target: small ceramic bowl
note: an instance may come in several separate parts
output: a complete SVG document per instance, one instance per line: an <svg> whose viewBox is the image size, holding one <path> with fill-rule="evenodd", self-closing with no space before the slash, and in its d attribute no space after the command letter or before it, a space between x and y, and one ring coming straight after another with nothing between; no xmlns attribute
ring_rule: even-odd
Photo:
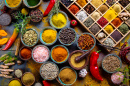
<svg viewBox="0 0 130 86"><path fill-rule="evenodd" d="M58 79L62 85L65 85L70 86L74 84L76 82L77 78L77 72L73 69L70 67L66 66L61 69L60 70L59 74L63 69L68 68L72 69L75 73L76 74L76 78L74 82L71 84L66 84L62 82L59 76L58 75Z"/></svg>
<svg viewBox="0 0 130 86"><path fill-rule="evenodd" d="M53 27L45 27L40 33L40 39L41 43L47 46L50 46L54 44L55 42L56 44L57 39L57 35L55 41L51 43L47 43L43 41L42 36L42 34L45 30L50 29L51 29L57 32Z"/></svg>
<svg viewBox="0 0 130 86"><path fill-rule="evenodd" d="M22 85L29 86L30 86L34 84L35 80L35 76L33 74L34 73L29 72L25 72L21 78L22 83L24 84ZM24 83L23 83L23 77L26 73L27 75L29 73L33 75L34 77L34 80L32 84L28 85L27 85Z"/></svg>
<svg viewBox="0 0 130 86"><path fill-rule="evenodd" d="M66 26L68 22L68 17L66 13L62 11L59 11L59 13L61 13L65 16L67 21L66 20L66 24L62 27L57 27L53 24L51 18L52 20L52 17L54 14L51 15L50 18L49 22L51 26L57 29L60 29L66 27Z"/></svg>
<svg viewBox="0 0 130 86"><path fill-rule="evenodd" d="M108 73L114 73L118 71L116 71L110 72L106 70L103 66L103 60L107 58L109 56L114 56L118 58L120 62L120 69L122 66L122 62L119 56L118 56L114 54L109 54L103 58L102 62L102 66L103 70L107 72Z"/></svg>
<svg viewBox="0 0 130 86"><path fill-rule="evenodd" d="M32 59L37 63L43 63L49 60L50 56L50 51L48 47L44 45L38 45L34 47L32 51ZM36 61L33 56L33 53L36 48L40 46L45 47L48 51L49 52L49 56L46 61L40 62Z"/></svg>
<svg viewBox="0 0 130 86"><path fill-rule="evenodd" d="M23 0L24 5L29 8L35 8L39 6L42 2L42 0L40 0L38 4L34 6L30 6L27 1L28 0Z"/></svg>
<svg viewBox="0 0 130 86"><path fill-rule="evenodd" d="M22 60L26 60L25 61L30 59L31 57L30 55L30 58L26 59L24 59L21 55L21 53L20 53L22 49L26 48L30 50L31 50L32 53L32 49L29 47L24 46L24 47L21 48L19 52L19 56Z"/></svg>
<svg viewBox="0 0 130 86"><path fill-rule="evenodd" d="M21 80L17 78L13 78L13 80L12 78L8 84L8 86L9 86L9 83L14 80L18 80L20 82L21 86L22 86Z"/></svg>
<svg viewBox="0 0 130 86"><path fill-rule="evenodd" d="M51 49L51 57L52 61L58 64L60 64L64 63L68 60L69 54L69 50L67 49L68 48L62 45L57 45L55 46ZM52 56L52 52L54 48L59 47L59 46L65 48L67 50L68 54L65 60L61 62L58 62L54 60Z"/></svg>
<svg viewBox="0 0 130 86"><path fill-rule="evenodd" d="M39 38L38 33L35 29L26 29L28 30L26 31L31 30L35 31L38 37L37 36L37 40L36 43L32 45L28 45L24 43L23 38L23 36L21 36L21 40L23 45L27 47L31 47L35 46L38 42Z"/></svg>
<svg viewBox="0 0 130 86"><path fill-rule="evenodd" d="M58 38L61 44L66 45L64 46L69 46L73 44L76 40L77 36L76 38L76 33L74 29L70 28L69 29L73 30L75 33L75 37L74 41L69 44L66 44L61 41L59 37L60 37L60 35L61 31L65 29L67 28L65 28L63 29L62 28L59 32Z"/></svg>
<svg viewBox="0 0 130 86"><path fill-rule="evenodd" d="M87 50L83 50L84 51L92 50L94 48L96 44L96 40L94 36L92 34L88 33L83 33L78 37L77 42L77 47L81 50L82 50L79 46L78 44L78 40L81 35L86 34L90 35L94 40L94 44L92 48Z"/></svg>
<svg viewBox="0 0 130 86"><path fill-rule="evenodd" d="M21 78L23 75L23 70L21 69L16 69L14 72L14 76L17 78ZM20 70L22 72L22 76L21 77L17 77L17 75L15 73L16 70Z"/></svg>
<svg viewBox="0 0 130 86"><path fill-rule="evenodd" d="M9 8L15 10L16 10L21 6L22 2L22 0L20 0L20 3L15 7L11 7L7 4L7 0L5 0L5 5Z"/></svg>
<svg viewBox="0 0 130 86"><path fill-rule="evenodd" d="M43 79L45 79L41 72L42 72L42 68L45 64L50 63L54 64L57 68L58 70L58 72L57 77L59 73L59 68L54 62L48 61L44 63L41 65L39 72L40 70L40 74ZM46 79L49 80L54 80L56 77L52 79Z"/></svg>

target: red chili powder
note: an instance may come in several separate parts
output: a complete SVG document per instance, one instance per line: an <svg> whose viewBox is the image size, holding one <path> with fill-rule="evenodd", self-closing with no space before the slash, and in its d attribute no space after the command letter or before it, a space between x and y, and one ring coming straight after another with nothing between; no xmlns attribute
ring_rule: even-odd
<svg viewBox="0 0 130 86"><path fill-rule="evenodd" d="M108 22L104 17L102 17L97 21L100 26L104 27Z"/></svg>
<svg viewBox="0 0 130 86"><path fill-rule="evenodd" d="M73 4L69 9L73 14L76 14L80 9L77 5Z"/></svg>
<svg viewBox="0 0 130 86"><path fill-rule="evenodd" d="M25 59L29 59L31 56L31 50L27 48L23 48L20 53L22 58Z"/></svg>
<svg viewBox="0 0 130 86"><path fill-rule="evenodd" d="M116 27L118 27L122 22L122 20L121 19L117 17L118 18L115 18L112 22L112 24Z"/></svg>

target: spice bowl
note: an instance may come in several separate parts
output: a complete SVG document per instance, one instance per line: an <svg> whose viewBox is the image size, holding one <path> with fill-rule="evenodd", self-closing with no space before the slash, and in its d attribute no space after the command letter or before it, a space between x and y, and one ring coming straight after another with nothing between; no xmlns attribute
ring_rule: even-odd
<svg viewBox="0 0 130 86"><path fill-rule="evenodd" d="M75 42L77 37L76 38L76 33L74 29L70 28L64 28L60 30L59 33L58 38L60 43L66 46L70 46L71 45ZM72 41L72 39L73 39L73 40Z"/></svg>
<svg viewBox="0 0 130 86"><path fill-rule="evenodd" d="M53 14L50 16L50 18L49 22L51 26L57 29L60 29L66 27L66 26L68 22L68 17L66 13L62 11L59 11L59 13L60 13L65 17L66 21L64 25L60 27L58 27L53 24L53 20L52 19L54 15L58 16L57 15L59 14ZM55 19L58 21L60 20L57 20L58 18ZM60 23L58 22L57 24L60 24L61 22ZM62 20L61 17L60 19Z"/></svg>
<svg viewBox="0 0 130 86"><path fill-rule="evenodd" d="M42 0L38 0L40 1L35 5L33 6L29 5L28 0L24 0L23 0L24 5L29 8L35 8L39 6L42 2ZM32 0L29 0L30 1ZM37 0L35 0L35 1L36 1Z"/></svg>
<svg viewBox="0 0 130 86"><path fill-rule="evenodd" d="M23 75L23 70L21 69L16 69L14 72L14 76L17 78L21 78ZM20 73L21 73L21 74L20 75Z"/></svg>
<svg viewBox="0 0 130 86"><path fill-rule="evenodd" d="M21 41L23 45L27 47L32 47L35 46L38 43L38 40L39 40L38 32L35 29L31 29L31 28L26 30L26 32L23 33L21 37ZM25 37L29 39L26 39L26 41L28 41L28 43L31 43L32 42L32 39L33 39L34 42L34 33L35 33L35 35L37 35L37 37L35 41L35 43L29 45L24 42L23 37L27 31L31 30L34 31L34 33L32 33L31 40L28 37L31 35L29 33L27 33L28 35L25 36L28 36L28 37ZM32 38L33 37L33 38ZM30 42L31 41L31 42Z"/></svg>
<svg viewBox="0 0 130 86"><path fill-rule="evenodd" d="M68 48L62 45L55 45L51 50L51 57L52 61L58 64L60 64L64 63L68 60L69 54L69 50L67 49Z"/></svg>
<svg viewBox="0 0 130 86"><path fill-rule="evenodd" d="M95 37L92 34L89 33L83 33L78 37L78 39L77 39L77 46L79 49L84 51L92 50L95 46L96 45L96 40ZM82 45L79 45L79 41L81 44L86 44L86 43L84 43L84 42L91 42L91 43L87 43L87 44L91 44L89 45L88 49L83 49L80 46L82 46ZM85 38L84 35L87 35L88 37L86 37L86 39L88 39L88 40L85 40ZM80 39L80 37L82 37L83 36L84 38L82 38ZM82 42L84 40L84 42ZM84 46L83 47L84 48ZM91 38L90 38L91 37ZM89 39L88 38L89 38ZM86 45L85 45L86 46ZM85 47L86 48L86 47Z"/></svg>
<svg viewBox="0 0 130 86"><path fill-rule="evenodd" d="M117 72L117 69L118 69L122 67L122 61L121 61L120 57L114 54L109 54L103 58L103 60L102 60L102 67L104 71L106 71L107 73L114 73ZM109 70L112 70L113 66L118 66L118 68L116 68L114 71L109 71ZM109 66L109 67L104 67L105 62L107 64L107 66ZM111 64L115 64L112 66L109 65L110 62ZM113 59L113 58L117 58L118 60L117 62L116 59ZM108 70L106 68L112 68ZM111 58L107 59L108 57L111 57ZM108 62L106 60L108 60ZM113 63L113 62L115 62ZM110 61L109 60L110 60ZM112 60L113 60L113 61ZM117 64L118 64L118 65Z"/></svg>
<svg viewBox="0 0 130 86"><path fill-rule="evenodd" d="M75 70L68 66L66 66L60 69L60 71L58 76L58 79L59 81L62 85L67 85L67 86L73 85L76 81L77 80L77 72ZM66 84L62 82L62 79L60 78L60 74L62 70L66 69L66 68L71 69L71 71L73 71L74 73L71 73L71 74L75 74L75 78L71 84ZM63 74L70 74L70 73L67 73L67 72L70 72L70 71L66 71L66 73ZM63 75L64 76L64 79L66 75ZM73 78L73 77L70 77ZM66 77L66 78L68 78ZM67 81L67 82L69 82ZM69 76L68 76L69 77ZM66 79L67 80L67 79ZM69 80L69 79L68 79Z"/></svg>
<svg viewBox="0 0 130 86"><path fill-rule="evenodd" d="M57 39L57 31L52 27L45 27L40 33L40 39L41 43L47 46L50 46L56 43ZM52 32L56 32L56 36L55 40L51 43L46 43L43 39L43 33L44 31L47 31L44 33L44 34L48 35L45 37L44 35L45 39L48 39L45 41L53 40L51 39L55 36L51 37L53 35L48 33L48 32L50 32L45 30L53 30L54 31ZM53 33L53 34L54 34L55 33Z"/></svg>
<svg viewBox="0 0 130 86"><path fill-rule="evenodd" d="M48 61L42 64L39 71L40 71L40 74L42 78L46 80L53 80L56 79L59 73L59 69L58 66L54 62ZM51 75L51 77L48 77L48 75ZM50 67L53 67L53 68L50 68ZM44 73L45 71L46 73ZM47 72L46 71L47 71ZM47 74L46 74L47 73ZM44 74L45 74L45 75ZM53 76L53 77L52 77Z"/></svg>
<svg viewBox="0 0 130 86"><path fill-rule="evenodd" d="M21 81L18 78L14 78L10 80L10 82L8 83L8 86L11 86L14 85L15 86L15 85L22 86L22 84ZM16 81L13 81L13 80L16 80ZM11 84L11 82L13 83ZM12 81L13 81L13 82Z"/></svg>
<svg viewBox="0 0 130 86"><path fill-rule="evenodd" d="M34 47L32 51L32 59L37 63L43 63L47 61L48 61L48 60L50 56L50 51L48 47L44 45L38 45Z"/></svg>

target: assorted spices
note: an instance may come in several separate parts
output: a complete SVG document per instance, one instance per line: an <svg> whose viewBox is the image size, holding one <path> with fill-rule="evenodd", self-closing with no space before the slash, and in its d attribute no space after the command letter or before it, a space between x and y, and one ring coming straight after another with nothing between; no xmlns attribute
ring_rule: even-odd
<svg viewBox="0 0 130 86"><path fill-rule="evenodd" d="M35 82L35 78L33 74L29 72L26 72L22 77L22 81L24 85L31 85Z"/></svg>
<svg viewBox="0 0 130 86"><path fill-rule="evenodd" d="M101 0L91 0L91 3L97 8L104 2Z"/></svg>
<svg viewBox="0 0 130 86"><path fill-rule="evenodd" d="M112 21L112 24L116 27L118 27L122 22L122 20L118 17L116 18Z"/></svg>
<svg viewBox="0 0 130 86"><path fill-rule="evenodd" d="M14 73L17 78L21 78L23 73L22 74L22 70L18 69L17 70L16 69Z"/></svg>
<svg viewBox="0 0 130 86"><path fill-rule="evenodd" d="M40 1L41 0L27 0L27 2L29 6L33 6L37 5Z"/></svg>
<svg viewBox="0 0 130 86"><path fill-rule="evenodd" d="M102 17L97 21L100 26L104 27L108 22L104 17Z"/></svg>
<svg viewBox="0 0 130 86"><path fill-rule="evenodd" d="M77 0L77 3L82 7L83 7L87 4L87 0Z"/></svg>
<svg viewBox="0 0 130 86"><path fill-rule="evenodd" d="M101 28L98 26L99 25L95 23L95 24L90 27L89 29L94 35L98 32L99 32Z"/></svg>
<svg viewBox="0 0 130 86"><path fill-rule="evenodd" d="M23 48L20 52L20 54L23 59L27 59L31 58L31 52L32 54L31 49L27 48Z"/></svg>
<svg viewBox="0 0 130 86"><path fill-rule="evenodd" d="M93 19L89 17L84 23L84 24L86 27L90 27L94 22L94 20Z"/></svg>
<svg viewBox="0 0 130 86"><path fill-rule="evenodd" d="M44 62L48 60L49 56L49 51L47 47L45 46L44 46L38 45L40 46L36 46L33 51L32 54L33 52L33 59L37 62Z"/></svg>
<svg viewBox="0 0 130 86"><path fill-rule="evenodd" d="M21 82L18 80L14 80L16 79L12 80L11 80L8 86L22 86Z"/></svg>
<svg viewBox="0 0 130 86"><path fill-rule="evenodd" d="M58 76L63 83L66 84L70 84L74 83L76 79L76 75L75 71L70 68L65 68L61 70Z"/></svg>
<svg viewBox="0 0 130 86"><path fill-rule="evenodd" d="M115 71L119 68L120 68L120 61L116 56L112 55L109 56L108 56L103 60L103 64L102 65L104 69L110 72L114 72Z"/></svg>
<svg viewBox="0 0 130 86"><path fill-rule="evenodd" d="M70 6L69 10L74 14L75 14L81 9L76 5L74 4Z"/></svg>
<svg viewBox="0 0 130 86"><path fill-rule="evenodd" d="M83 50L87 50L91 49L94 45L95 42L92 36L88 34L83 34L79 37L78 42L78 47Z"/></svg>
<svg viewBox="0 0 130 86"><path fill-rule="evenodd" d="M42 66L41 67L41 74L45 80L51 79L52 80L56 78L58 76L59 70L56 64L52 63L48 62L50 63L46 63Z"/></svg>
<svg viewBox="0 0 130 86"><path fill-rule="evenodd" d="M70 44L75 41L76 35L75 31L71 29L67 28L66 29L62 29L60 32L59 38L62 43L66 44Z"/></svg>
<svg viewBox="0 0 130 86"><path fill-rule="evenodd" d="M100 12L95 12L91 15L94 20L97 20L102 16L98 13Z"/></svg>
<svg viewBox="0 0 130 86"><path fill-rule="evenodd" d="M58 28L62 28L66 25L67 21L66 16L62 13L59 12L58 14L54 14L51 19L52 22L54 26Z"/></svg>
<svg viewBox="0 0 130 86"><path fill-rule="evenodd" d="M21 1L22 0L6 0L6 1L10 8L11 7L17 7Z"/></svg>
<svg viewBox="0 0 130 86"><path fill-rule="evenodd" d="M126 8L126 9L130 14L130 3Z"/></svg>
<svg viewBox="0 0 130 86"><path fill-rule="evenodd" d="M113 32L114 29L113 28L111 25L107 25L104 29L109 35L112 31Z"/></svg>
<svg viewBox="0 0 130 86"><path fill-rule="evenodd" d="M129 0L119 0L119 3L124 7L126 7L130 2Z"/></svg>
<svg viewBox="0 0 130 86"><path fill-rule="evenodd" d="M84 12L83 10L79 12L76 16L80 21L83 21L88 17L85 11Z"/></svg>
<svg viewBox="0 0 130 86"><path fill-rule="evenodd" d="M118 28L120 31L121 32L124 34L126 34L129 30L128 24L127 26L125 23L123 24Z"/></svg>
<svg viewBox="0 0 130 86"><path fill-rule="evenodd" d="M52 29L47 29L45 30L44 30L42 34L42 38L45 43L53 43L56 39L57 35L57 31L56 31Z"/></svg>
<svg viewBox="0 0 130 86"><path fill-rule="evenodd" d="M120 32L116 30L116 31L113 32L111 36L114 40L118 42L122 37L121 33Z"/></svg>
<svg viewBox="0 0 130 86"><path fill-rule="evenodd" d="M120 13L121 11L121 6L119 4L115 4L113 8L116 13Z"/></svg>
<svg viewBox="0 0 130 86"><path fill-rule="evenodd" d="M105 4L101 6L100 6L98 10L103 14L108 10L108 8Z"/></svg>
<svg viewBox="0 0 130 86"><path fill-rule="evenodd" d="M36 10L32 10L29 15L30 15L31 19L31 21L36 22L40 22L42 20L43 16L43 14L41 10L37 9Z"/></svg>
<svg viewBox="0 0 130 86"><path fill-rule="evenodd" d="M37 33L35 32L37 31L32 30L28 30L23 34L23 38L22 38L24 43L27 45L31 46L32 45L36 44L38 37Z"/></svg>
<svg viewBox="0 0 130 86"><path fill-rule="evenodd" d="M114 41L110 38L108 38L103 42L105 45L112 46L113 47L115 45Z"/></svg>
<svg viewBox="0 0 130 86"><path fill-rule="evenodd" d="M61 0L62 3L67 7L74 1L71 0Z"/></svg>
<svg viewBox="0 0 130 86"><path fill-rule="evenodd" d="M68 51L63 47L62 46L58 46L54 48L51 53L52 54L52 58L57 62L62 62L66 60L68 55Z"/></svg>
<svg viewBox="0 0 130 86"><path fill-rule="evenodd" d="M88 4L85 8L86 12L89 14L90 14L96 9L90 4Z"/></svg>
<svg viewBox="0 0 130 86"><path fill-rule="evenodd" d="M117 1L115 0L107 0L107 4L110 6L111 6Z"/></svg>

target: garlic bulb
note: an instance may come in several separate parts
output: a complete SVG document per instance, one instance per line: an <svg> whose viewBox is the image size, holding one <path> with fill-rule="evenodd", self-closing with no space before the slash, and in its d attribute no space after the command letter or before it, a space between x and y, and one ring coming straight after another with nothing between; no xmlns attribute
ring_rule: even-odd
<svg viewBox="0 0 130 86"><path fill-rule="evenodd" d="M86 69L82 69L81 71L80 69L79 76L80 77L84 78L87 74L87 70Z"/></svg>

